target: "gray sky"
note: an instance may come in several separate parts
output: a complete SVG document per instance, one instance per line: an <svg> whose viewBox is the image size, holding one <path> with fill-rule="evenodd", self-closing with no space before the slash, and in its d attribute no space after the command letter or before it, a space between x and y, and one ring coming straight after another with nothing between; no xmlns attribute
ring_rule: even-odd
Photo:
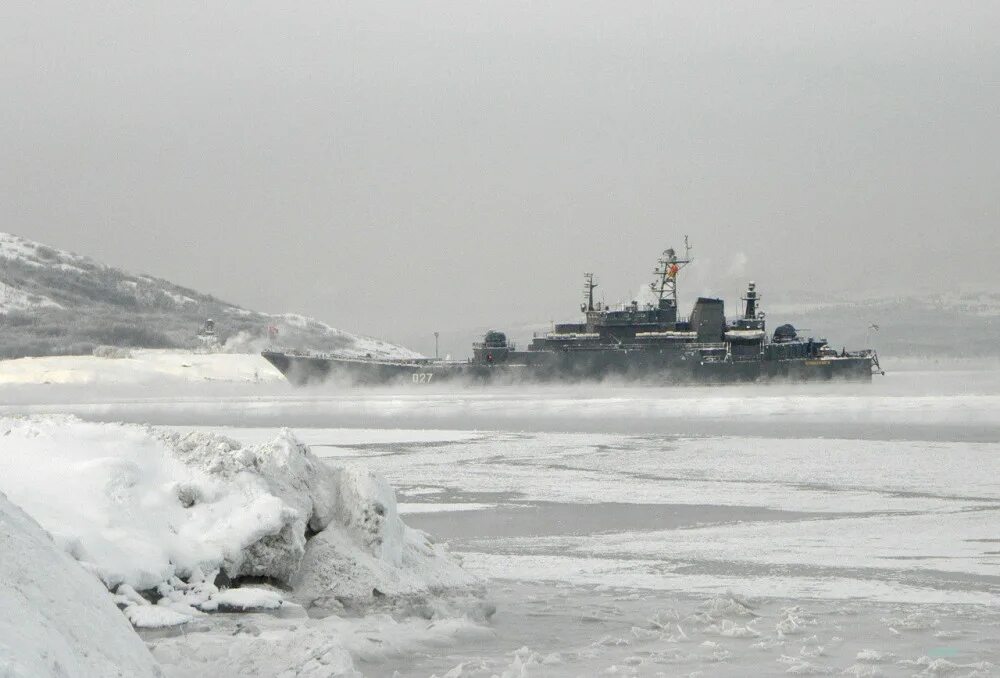
<svg viewBox="0 0 1000 678"><path fill-rule="evenodd" d="M11 231L139 272L151 273L260 310L306 312L345 329L407 341L437 330L575 317L584 269L597 272L607 301L634 298L661 250L690 234L698 261L681 284L688 294L713 293L734 301L744 280L753 278L774 298L802 288L852 297L867 291L960 284L997 288L1000 210L1000 2L719 3L701 2L236 2L54 3L16 0L0 5L1 230Z"/></svg>

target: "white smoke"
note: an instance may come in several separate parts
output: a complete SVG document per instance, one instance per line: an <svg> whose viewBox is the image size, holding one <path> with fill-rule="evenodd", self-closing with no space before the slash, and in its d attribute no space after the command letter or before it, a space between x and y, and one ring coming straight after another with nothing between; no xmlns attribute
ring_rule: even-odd
<svg viewBox="0 0 1000 678"><path fill-rule="evenodd" d="M742 252L738 252L733 255L731 263L726 274L727 278L743 278L746 274L746 269L748 261L748 258L746 254Z"/></svg>

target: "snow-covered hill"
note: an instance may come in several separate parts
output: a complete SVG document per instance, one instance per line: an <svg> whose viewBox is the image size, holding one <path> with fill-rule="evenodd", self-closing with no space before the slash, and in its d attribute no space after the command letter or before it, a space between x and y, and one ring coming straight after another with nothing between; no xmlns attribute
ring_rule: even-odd
<svg viewBox="0 0 1000 678"><path fill-rule="evenodd" d="M88 354L101 345L153 348L197 348L202 342L197 335L207 318L213 318L222 349L235 352L258 352L270 342L352 356L363 355L415 357L419 354L389 343L344 332L312 318L294 314L268 314L249 310L152 276L132 274L76 254L6 233L0 233L0 358L69 354ZM278 332L276 338L269 338L269 330Z"/></svg>
<svg viewBox="0 0 1000 678"><path fill-rule="evenodd" d="M944 294L885 296L854 301L805 302L765 305L772 328L778 323L790 322L798 328L803 328L801 334L827 338L836 347L873 347L886 355L961 358L995 357L1000 355L1000 292L956 292Z"/></svg>

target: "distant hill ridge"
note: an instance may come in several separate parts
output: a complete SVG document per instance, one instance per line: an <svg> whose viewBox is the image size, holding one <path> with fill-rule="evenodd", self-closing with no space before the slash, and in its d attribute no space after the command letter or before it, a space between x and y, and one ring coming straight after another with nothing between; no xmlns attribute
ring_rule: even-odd
<svg viewBox="0 0 1000 678"><path fill-rule="evenodd" d="M236 352L261 351L268 343L268 326L277 328L276 344L330 352L348 356L415 357L419 354L393 344L348 333L314 319L296 314L268 314L250 310L149 275L136 275L96 262L89 258L0 231L0 358L91 353L96 346L107 345L127 347L192 349L203 345L197 334L208 317L214 319L221 349Z"/></svg>
<svg viewBox="0 0 1000 678"><path fill-rule="evenodd" d="M802 330L800 334L827 337L835 347L857 347L865 345L875 348L885 355L936 358L976 358L1000 356L1000 292L955 291L944 293L912 294L863 299L848 303L841 301L764 305L770 319L791 323Z"/></svg>

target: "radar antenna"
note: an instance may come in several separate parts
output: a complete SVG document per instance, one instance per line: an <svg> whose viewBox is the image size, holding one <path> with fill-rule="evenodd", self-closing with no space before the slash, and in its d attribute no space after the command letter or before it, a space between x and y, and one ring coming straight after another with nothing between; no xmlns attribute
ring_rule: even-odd
<svg viewBox="0 0 1000 678"><path fill-rule="evenodd" d="M599 285L594 280L594 273L585 273L584 295L585 303L583 310L586 311L595 311L594 307L593 290Z"/></svg>
<svg viewBox="0 0 1000 678"><path fill-rule="evenodd" d="M663 308L665 300L676 309L677 305L677 298L676 279L679 271L692 261L690 257L691 246L689 245L688 236L684 236L685 253L683 258L679 258L673 248L667 248L658 260L654 273L657 277L650 285L650 289L658 295L659 307Z"/></svg>

